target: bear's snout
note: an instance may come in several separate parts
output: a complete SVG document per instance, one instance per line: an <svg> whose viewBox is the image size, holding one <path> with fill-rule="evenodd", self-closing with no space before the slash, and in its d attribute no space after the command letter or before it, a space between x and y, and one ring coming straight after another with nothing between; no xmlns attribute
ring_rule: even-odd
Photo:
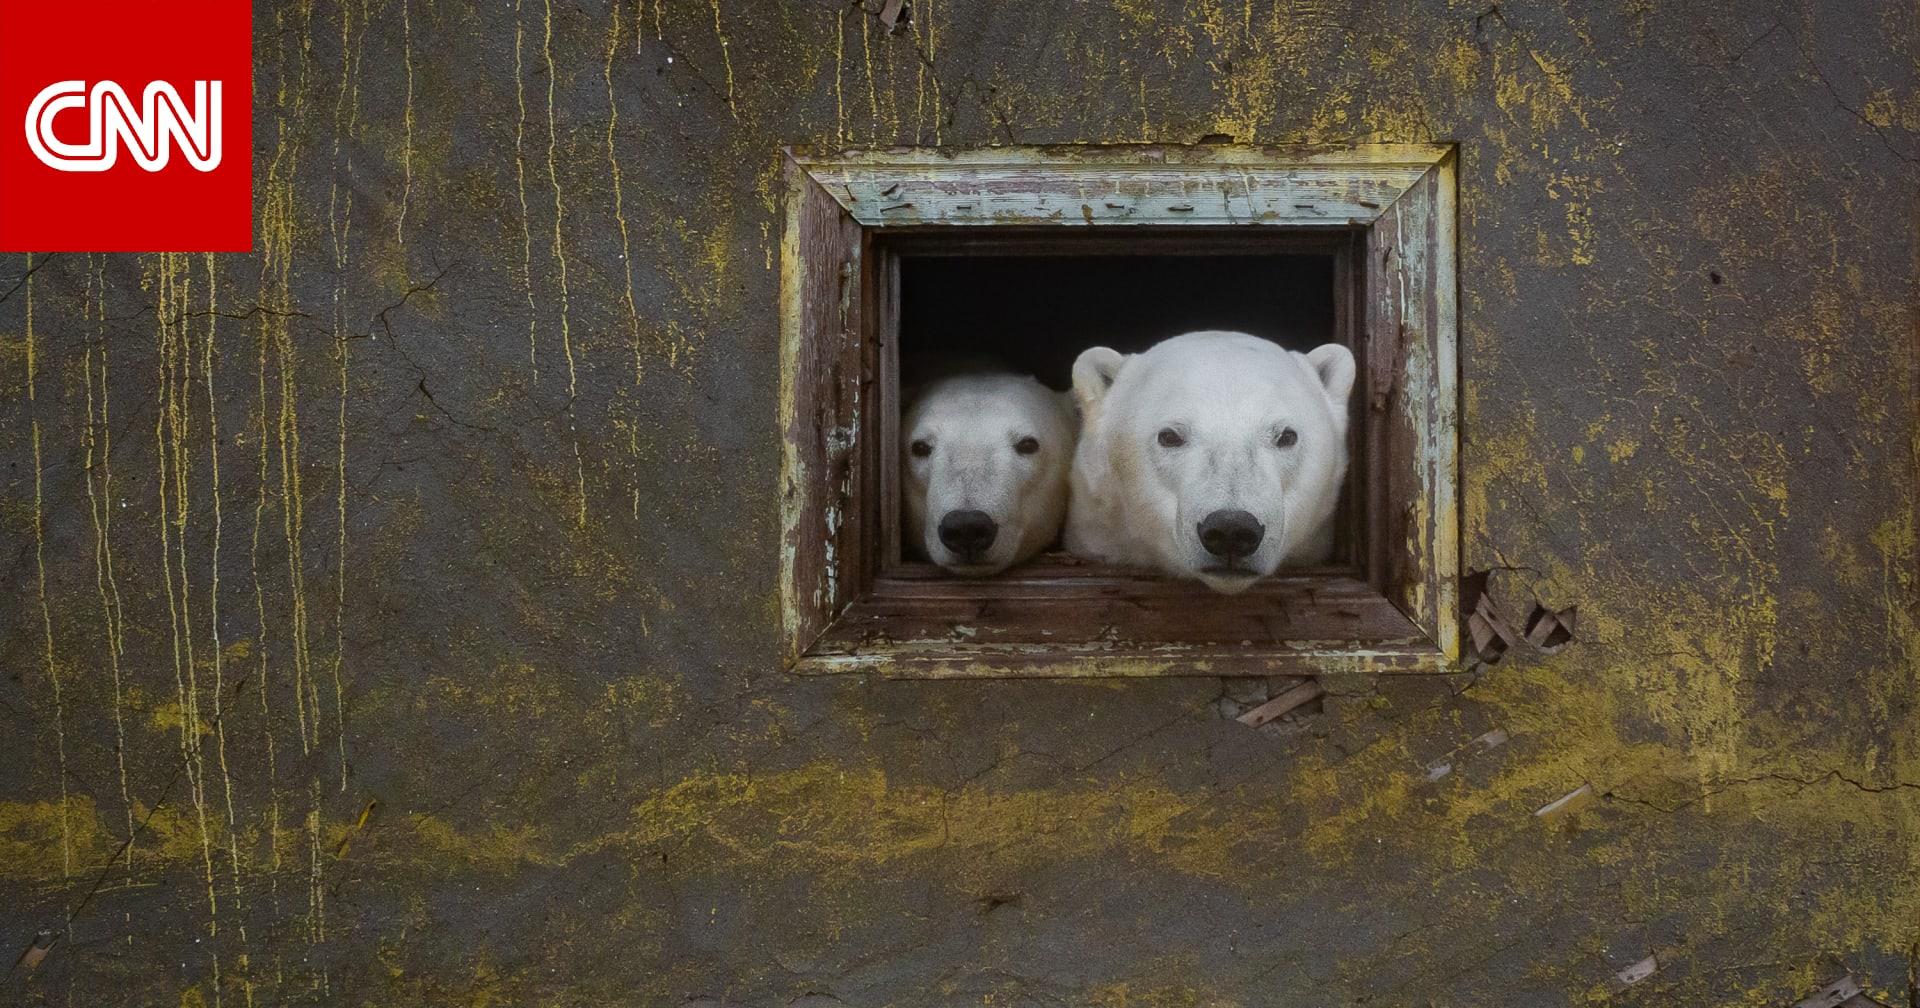
<svg viewBox="0 0 1920 1008"><path fill-rule="evenodd" d="M1199 538L1207 552L1230 564L1249 556L1257 550L1264 536L1264 526L1248 511L1233 509L1221 509L1210 513L1197 527Z"/></svg>
<svg viewBox="0 0 1920 1008"><path fill-rule="evenodd" d="M939 522L938 533L941 543L965 561L978 561L991 546L997 537L998 526L991 516L979 510L954 510L944 515Z"/></svg>

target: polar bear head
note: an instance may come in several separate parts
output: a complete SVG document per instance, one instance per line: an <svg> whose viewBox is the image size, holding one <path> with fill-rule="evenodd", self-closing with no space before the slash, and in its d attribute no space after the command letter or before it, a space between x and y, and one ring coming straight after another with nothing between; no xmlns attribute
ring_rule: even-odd
<svg viewBox="0 0 1920 1008"><path fill-rule="evenodd" d="M913 395L901 421L901 466L906 540L939 566L965 576L991 575L1040 552L1057 539L1066 509L1067 480L1078 431L1070 399L1027 376L1001 372L955 374L934 380Z"/></svg>
<svg viewBox="0 0 1920 1008"><path fill-rule="evenodd" d="M1323 562L1332 548L1332 522L1347 464L1348 400L1355 376L1354 358L1346 347L1331 343L1302 354L1246 333L1208 331L1176 336L1134 356L1097 346L1082 353L1074 366L1074 392L1083 413L1082 435L1072 474L1073 503L1065 540L1069 550L1088 559L1160 569L1176 576L1195 577L1219 592L1238 592L1284 564Z"/></svg>

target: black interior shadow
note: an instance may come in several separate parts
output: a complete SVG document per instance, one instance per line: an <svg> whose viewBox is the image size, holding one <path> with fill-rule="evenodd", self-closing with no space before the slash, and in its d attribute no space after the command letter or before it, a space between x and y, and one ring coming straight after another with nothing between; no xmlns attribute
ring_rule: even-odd
<svg viewBox="0 0 1920 1008"><path fill-rule="evenodd" d="M1101 345L1136 353L1170 336L1206 328L1245 331L1303 351L1334 339L1333 260L1323 255L1221 255L917 256L902 256L900 351L906 365L924 355L992 357L1061 391L1069 387L1072 362L1087 347ZM909 373L902 378L909 387L920 376Z"/></svg>

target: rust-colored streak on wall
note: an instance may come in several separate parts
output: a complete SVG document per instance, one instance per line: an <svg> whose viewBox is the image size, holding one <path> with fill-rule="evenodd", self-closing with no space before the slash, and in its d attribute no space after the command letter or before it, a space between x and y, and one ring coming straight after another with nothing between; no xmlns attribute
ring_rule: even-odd
<svg viewBox="0 0 1920 1008"><path fill-rule="evenodd" d="M1920 34L1912 4L1546 4L918 0L898 32L879 23L880 4L386 0L340 5L291 0L256 8L256 252L252 255L0 257L0 962L59 932L0 982L24 1004L1315 1005L1788 1004L1847 972L1883 1001L1904 1003L1920 914L1916 505ZM1458 142L1464 556L1508 616L1578 605L1576 642L1450 678L1338 677L1278 735L1220 715L1220 681L888 682L778 674L777 344L782 144L1189 142L1220 132L1243 142Z"/></svg>

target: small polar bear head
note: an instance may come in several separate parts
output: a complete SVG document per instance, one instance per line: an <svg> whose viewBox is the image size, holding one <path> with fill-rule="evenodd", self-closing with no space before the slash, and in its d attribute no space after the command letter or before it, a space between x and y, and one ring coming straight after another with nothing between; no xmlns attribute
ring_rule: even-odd
<svg viewBox="0 0 1920 1008"><path fill-rule="evenodd" d="M1067 549L1089 559L1156 568L1176 576L1195 577L1218 592L1238 592L1287 563L1323 562L1331 551L1333 518L1348 460L1348 401L1355 377L1355 359L1346 347L1331 343L1301 354L1247 333L1207 331L1176 336L1133 356L1100 346L1083 352L1074 366L1074 391L1083 415L1082 436L1072 475L1073 505L1067 528Z"/></svg>
<svg viewBox="0 0 1920 1008"><path fill-rule="evenodd" d="M901 465L906 540L939 566L965 577L994 574L1043 550L1057 539L1064 517L1077 428L1071 400L1028 376L1002 372L951 374L931 381L912 395L901 420Z"/></svg>

